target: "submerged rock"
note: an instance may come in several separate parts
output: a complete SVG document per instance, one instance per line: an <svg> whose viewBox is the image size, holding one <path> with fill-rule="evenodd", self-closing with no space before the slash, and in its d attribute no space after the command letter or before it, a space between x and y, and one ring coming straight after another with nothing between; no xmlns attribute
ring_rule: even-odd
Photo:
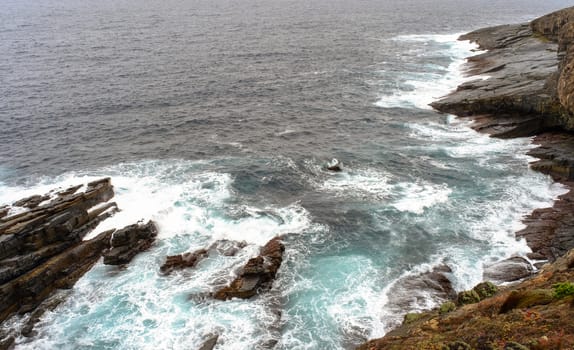
<svg viewBox="0 0 574 350"><path fill-rule="evenodd" d="M197 251L180 254L171 256L167 256L164 264L160 267L160 271L165 274L170 274L173 270L194 267L200 260L208 256L208 251L205 249L198 249Z"/></svg>
<svg viewBox="0 0 574 350"><path fill-rule="evenodd" d="M225 300L233 298L241 298L246 299L254 296L271 288L277 272L282 262L283 257L284 247L280 237L276 237L268 242L261 250L260 255L249 260L240 271L239 275L230 285L219 290L214 293L213 298L221 300Z"/></svg>
<svg viewBox="0 0 574 350"><path fill-rule="evenodd" d="M212 334L205 337L207 338L202 345L198 350L210 350L214 349L216 345L219 338L219 334Z"/></svg>
<svg viewBox="0 0 574 350"><path fill-rule="evenodd" d="M333 158L327 165L327 170L331 171L338 172L342 171L342 162L335 158Z"/></svg>
<svg viewBox="0 0 574 350"><path fill-rule="evenodd" d="M114 233L111 239L111 247L103 254L104 258L104 264L109 265L120 265L129 263L138 253L148 249L152 244L154 242L158 232L156 225L152 220L145 224L140 224L140 223L127 226L122 229L115 232Z"/></svg>

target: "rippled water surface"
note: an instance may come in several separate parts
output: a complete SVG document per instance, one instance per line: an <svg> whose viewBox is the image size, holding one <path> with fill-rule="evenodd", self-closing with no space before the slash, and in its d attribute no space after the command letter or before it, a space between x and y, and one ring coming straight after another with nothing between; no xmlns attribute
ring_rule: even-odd
<svg viewBox="0 0 574 350"><path fill-rule="evenodd" d="M432 307L441 301L434 297L405 299L396 282L444 263L452 269L451 280L459 291L481 280L482 264L529 250L512 236L522 217L536 207L549 206L562 189L546 177L528 170L529 139L497 140L473 132L466 121L433 112L427 104L455 88L464 78L464 62L474 45L455 41L460 33L488 25L524 21L568 5L565 1L377 1L195 0L135 1L3 0L0 12L0 203L9 203L20 197L111 175L121 212L98 227L95 232L149 218L156 220L160 228L157 244L122 270L98 264L81 279L60 307L44 315L33 338L17 338L17 348L30 349L181 349L198 348L209 334L221 334L216 349L346 349L383 334L399 322L405 312ZM251 300L214 301L204 297L259 251L259 247L279 233L285 235L286 255L272 292ZM202 248L221 238L249 243L236 257L212 255L193 270L162 276L158 269L166 256ZM325 165L332 158L341 159L345 170L339 173L326 172ZM4 325L18 325L19 317Z"/></svg>

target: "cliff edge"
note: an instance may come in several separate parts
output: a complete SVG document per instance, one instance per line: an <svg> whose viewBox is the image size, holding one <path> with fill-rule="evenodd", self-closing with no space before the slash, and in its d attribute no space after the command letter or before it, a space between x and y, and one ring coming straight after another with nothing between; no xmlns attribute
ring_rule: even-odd
<svg viewBox="0 0 574 350"><path fill-rule="evenodd" d="M503 138L535 136L533 142L539 146L529 153L540 160L531 163L531 168L550 175L572 189L574 181L574 6L541 17L527 24L505 25L481 29L461 36L459 40L470 40L486 51L467 59L467 75L473 77L462 84L454 92L430 105L438 111L472 119L475 130ZM572 190L555 201L554 207L536 210L525 219L526 228L516 233L517 237L524 237L532 250L528 258L548 261L537 274L514 286L498 287L485 281L472 290L459 293L455 300L445 302L440 308L419 314L407 314L402 325L379 339L372 340L360 346L358 350L410 349L469 350L473 349L504 350L574 349L574 215L574 194Z"/></svg>

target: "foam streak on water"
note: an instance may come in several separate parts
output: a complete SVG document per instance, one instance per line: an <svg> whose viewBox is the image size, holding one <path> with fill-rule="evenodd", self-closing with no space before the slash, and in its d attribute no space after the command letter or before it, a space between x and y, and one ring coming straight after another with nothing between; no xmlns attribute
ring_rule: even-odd
<svg viewBox="0 0 574 350"><path fill-rule="evenodd" d="M461 33L488 24L510 23L517 18L531 18L567 5L564 0L434 1L426 16L419 16L428 1L262 1L103 0L98 2L5 0L0 15L0 175L0 204L110 175L121 211L99 225L92 234L151 219L160 225L157 242L122 269L97 264L79 280L60 306L44 314L36 327L37 335L29 338L17 334L16 349L197 349L210 334L220 334L216 350L251 350L277 343L275 349L351 349L369 338L381 336L400 321L405 313L433 307L443 301L429 290L404 291L404 281L442 265L450 266L452 283L457 290L468 289L481 280L484 264L529 251L525 243L514 238L522 218L535 208L549 206L565 188L528 168L530 139L498 140L474 132L467 123L432 111L428 104L463 82L462 65L474 46L454 39ZM284 235L286 254L272 292L250 300L216 301L206 295L231 281L249 258L257 255L261 246L277 235ZM233 257L213 251L193 269L162 276L158 271L166 256L208 247L218 240L245 241L246 246ZM327 172L326 163L334 157L343 162L343 172ZM15 316L2 327L20 327L27 316Z"/></svg>

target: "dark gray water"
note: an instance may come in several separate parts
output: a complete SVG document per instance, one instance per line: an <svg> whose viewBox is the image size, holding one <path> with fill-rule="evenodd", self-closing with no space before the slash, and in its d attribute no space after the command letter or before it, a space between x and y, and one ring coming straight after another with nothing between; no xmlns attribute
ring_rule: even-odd
<svg viewBox="0 0 574 350"><path fill-rule="evenodd" d="M567 1L408 1L187 1L179 0L157 1L27 1L3 0L0 15L0 114L3 126L0 136L0 163L14 176L61 173L67 171L143 159L207 159L224 156L253 156L283 154L296 157L308 157L310 147L319 157L335 155L342 149L354 150L363 144L362 140L388 137L387 117L409 117L412 113L383 111L372 104L390 87L368 84L376 72L387 67L390 61L404 54L405 47L386 40L401 34L453 34L488 25L525 20L566 5ZM444 57L432 57L426 61L445 65ZM286 131L294 131L282 138L276 135ZM393 138L402 138L394 130Z"/></svg>
<svg viewBox="0 0 574 350"><path fill-rule="evenodd" d="M522 217L536 207L549 206L562 189L548 178L528 170L530 140L494 140L470 130L466 122L433 112L426 104L454 88L463 78L463 62L473 46L455 41L458 34L484 26L528 20L570 4L566 1L285 1L236 1L130 0L110 1L2 0L0 12L0 203L8 203L22 196L103 176L112 176L121 212L95 231L128 224L143 218L152 218L160 224L159 243L119 274L100 264L80 280L66 303L44 316L33 339L17 338L18 348L115 349L198 348L207 333L221 333L218 349L254 349L272 338L280 349L344 349L387 332L407 312L431 307L442 301L424 291L401 291L400 281L443 262L453 270L451 278L456 289L466 289L481 280L482 264L529 250L512 236ZM248 301L215 302L188 298L212 290L215 277L227 276L275 234L286 234L287 254L272 295ZM197 249L221 238L248 241L248 246L237 258L211 257L194 272L166 278L156 273L165 256ZM336 174L325 171L325 163L333 157L343 160L344 172ZM414 293L420 297L405 302L403 296ZM282 310L279 319L271 306Z"/></svg>

